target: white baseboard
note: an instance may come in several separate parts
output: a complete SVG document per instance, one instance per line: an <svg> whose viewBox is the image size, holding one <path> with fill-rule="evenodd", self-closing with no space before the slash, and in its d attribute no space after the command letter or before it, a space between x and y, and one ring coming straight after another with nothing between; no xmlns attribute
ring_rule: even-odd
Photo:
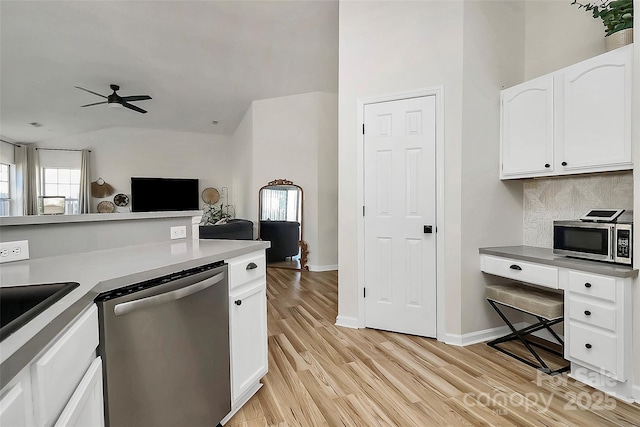
<svg viewBox="0 0 640 427"><path fill-rule="evenodd" d="M640 404L640 385L633 385L632 390L632 394L634 399L637 404Z"/></svg>
<svg viewBox="0 0 640 427"><path fill-rule="evenodd" d="M332 271L338 270L338 266L337 264L333 265L316 265L306 264L309 269L309 271L315 272Z"/></svg>
<svg viewBox="0 0 640 427"><path fill-rule="evenodd" d="M460 335L447 333L445 336L445 343L450 345L461 346L465 346L491 340L505 335L511 332L508 326L504 325L499 327L492 328ZM517 329L527 326L527 323L522 322L513 325Z"/></svg>
<svg viewBox="0 0 640 427"><path fill-rule="evenodd" d="M505 325L503 326L497 327L469 333L461 335L446 333L444 343L457 346L466 346L498 338L511 332L511 329ZM533 335L551 342L556 343L555 339L547 330L543 329L532 334ZM526 322L515 323L514 326L518 330L531 325L531 323ZM563 338L563 334L557 334L562 338Z"/></svg>
<svg viewBox="0 0 640 427"><path fill-rule="evenodd" d="M337 326L355 329L359 329L359 322L358 318L339 315L338 315L336 319L336 321L335 325Z"/></svg>

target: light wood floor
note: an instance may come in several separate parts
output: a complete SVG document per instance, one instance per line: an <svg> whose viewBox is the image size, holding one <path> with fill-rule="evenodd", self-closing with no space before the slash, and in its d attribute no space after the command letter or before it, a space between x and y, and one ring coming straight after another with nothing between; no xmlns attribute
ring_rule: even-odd
<svg viewBox="0 0 640 427"><path fill-rule="evenodd" d="M580 426L636 426L640 424L640 405L627 405L563 375L549 377L481 343L463 348L446 345L435 340L368 329L356 330L334 326L337 310L337 272L314 273L268 268L267 279L269 346L269 372L263 379L264 387L225 425L234 427L271 426Z"/></svg>

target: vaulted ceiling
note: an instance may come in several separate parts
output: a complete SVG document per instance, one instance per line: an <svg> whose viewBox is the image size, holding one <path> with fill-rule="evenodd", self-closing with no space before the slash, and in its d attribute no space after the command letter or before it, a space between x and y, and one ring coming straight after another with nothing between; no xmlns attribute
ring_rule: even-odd
<svg viewBox="0 0 640 427"><path fill-rule="evenodd" d="M315 91L337 92L338 58L338 1L13 1L1 0L0 5L0 136L19 142L34 142L116 126L120 126L219 134L232 134L252 100L263 99ZM104 95L110 95L109 84L120 84L119 95L150 95L153 99L133 103L149 112L145 115L126 109L110 109L103 105L80 108L85 104L103 101L98 96L73 88L80 86ZM41 127L32 127L31 122L41 123Z"/></svg>

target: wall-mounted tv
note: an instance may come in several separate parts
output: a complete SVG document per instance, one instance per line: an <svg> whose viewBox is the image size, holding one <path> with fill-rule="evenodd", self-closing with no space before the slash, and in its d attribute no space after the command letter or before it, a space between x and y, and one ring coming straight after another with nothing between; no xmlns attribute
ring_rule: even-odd
<svg viewBox="0 0 640 427"><path fill-rule="evenodd" d="M199 210L199 184L198 179L162 178L131 177L131 207L133 212L173 211L194 210Z"/></svg>

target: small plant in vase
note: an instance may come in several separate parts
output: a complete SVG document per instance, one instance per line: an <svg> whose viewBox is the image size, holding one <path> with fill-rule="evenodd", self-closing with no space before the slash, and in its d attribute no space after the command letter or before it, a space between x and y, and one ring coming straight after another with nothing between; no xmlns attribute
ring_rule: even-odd
<svg viewBox="0 0 640 427"><path fill-rule="evenodd" d="M570 4L579 6L577 8L583 8L587 11L591 12L594 19L601 19L605 28L605 40L607 44L607 50L611 50L633 42L633 0L603 0L592 3L581 3L575 0Z"/></svg>
<svg viewBox="0 0 640 427"><path fill-rule="evenodd" d="M203 212L202 219L200 225L214 225L226 223L227 221L235 216L234 208L230 205L206 203L203 208Z"/></svg>

